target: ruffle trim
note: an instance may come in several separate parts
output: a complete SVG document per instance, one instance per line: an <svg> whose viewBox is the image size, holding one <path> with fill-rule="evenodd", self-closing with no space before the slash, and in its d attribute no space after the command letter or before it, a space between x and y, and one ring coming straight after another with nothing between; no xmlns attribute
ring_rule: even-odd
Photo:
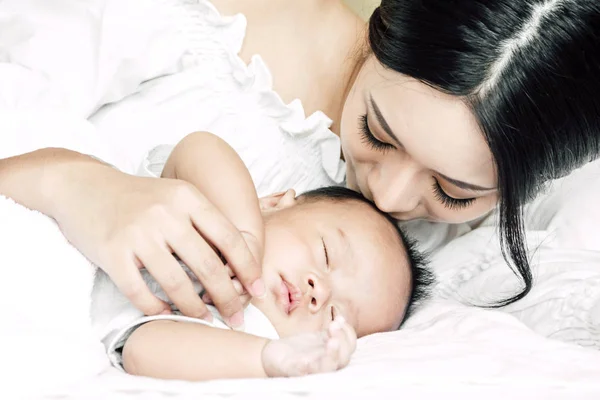
<svg viewBox="0 0 600 400"><path fill-rule="evenodd" d="M206 0L165 0L180 8L178 28L188 39L190 44L185 62L193 64L195 55L205 52L206 41L202 31L207 25L218 30L223 34L211 39L220 45L227 55L234 79L243 91L252 91L258 95L260 108L268 115L278 120L281 131L293 137L303 137L316 145L320 152L323 170L334 181L340 184L345 180L345 163L340 159L341 145L339 137L330 130L333 121L319 110L307 117L301 102L298 98L287 105L273 89L272 75L266 64L259 55L254 55L248 65L239 56L246 33L247 19L242 13L231 16L222 16L213 4Z"/></svg>

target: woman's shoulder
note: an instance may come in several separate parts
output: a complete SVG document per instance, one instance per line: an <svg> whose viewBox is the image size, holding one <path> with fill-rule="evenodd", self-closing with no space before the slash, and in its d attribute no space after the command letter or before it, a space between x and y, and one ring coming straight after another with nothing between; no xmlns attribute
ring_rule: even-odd
<svg viewBox="0 0 600 400"><path fill-rule="evenodd" d="M245 62L249 62L252 56L258 54L265 62L273 77L273 87L286 103L300 98L308 114L320 110L329 115L334 114L331 100L339 90L349 50L356 42L356 26L359 19L343 5L342 0L314 0L292 1L260 0L250 2L242 0L215 0L213 3L222 15L244 14L247 21L246 34L240 55Z"/></svg>

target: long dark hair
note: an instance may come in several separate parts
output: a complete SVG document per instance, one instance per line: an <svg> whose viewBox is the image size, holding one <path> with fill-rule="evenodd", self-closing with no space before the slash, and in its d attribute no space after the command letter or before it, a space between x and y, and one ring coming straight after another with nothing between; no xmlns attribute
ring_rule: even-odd
<svg viewBox="0 0 600 400"><path fill-rule="evenodd" d="M600 149L600 0L383 0L369 21L369 42L375 57L386 67L419 80L441 91L462 98L475 115L495 161L500 199L498 205L500 237L504 257L524 284L521 292L501 302L496 306L506 305L524 297L531 289L532 277L525 245L522 205L536 195L547 181L561 177L597 157Z"/></svg>

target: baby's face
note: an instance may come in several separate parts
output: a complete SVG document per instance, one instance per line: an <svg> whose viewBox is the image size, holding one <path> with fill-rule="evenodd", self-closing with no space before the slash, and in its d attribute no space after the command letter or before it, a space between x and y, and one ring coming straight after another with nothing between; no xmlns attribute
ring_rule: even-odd
<svg viewBox="0 0 600 400"><path fill-rule="evenodd" d="M354 329L359 337L373 333L393 330L397 328L405 311L408 299L410 276L405 250L394 227L368 205L355 200L334 201L327 199L295 199L291 196L284 196L277 206L263 211L265 226L265 250L263 262L263 276L267 289L267 297L263 299L253 299L253 303L267 316L282 337L305 332L321 331L337 315L343 316Z"/></svg>

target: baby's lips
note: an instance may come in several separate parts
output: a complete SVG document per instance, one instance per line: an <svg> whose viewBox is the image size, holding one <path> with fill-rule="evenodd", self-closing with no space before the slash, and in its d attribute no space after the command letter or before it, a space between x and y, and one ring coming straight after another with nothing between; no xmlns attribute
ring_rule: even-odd
<svg viewBox="0 0 600 400"><path fill-rule="evenodd" d="M302 293L298 291L299 292L294 292L290 293L292 300L296 301L300 301L302 298Z"/></svg>

